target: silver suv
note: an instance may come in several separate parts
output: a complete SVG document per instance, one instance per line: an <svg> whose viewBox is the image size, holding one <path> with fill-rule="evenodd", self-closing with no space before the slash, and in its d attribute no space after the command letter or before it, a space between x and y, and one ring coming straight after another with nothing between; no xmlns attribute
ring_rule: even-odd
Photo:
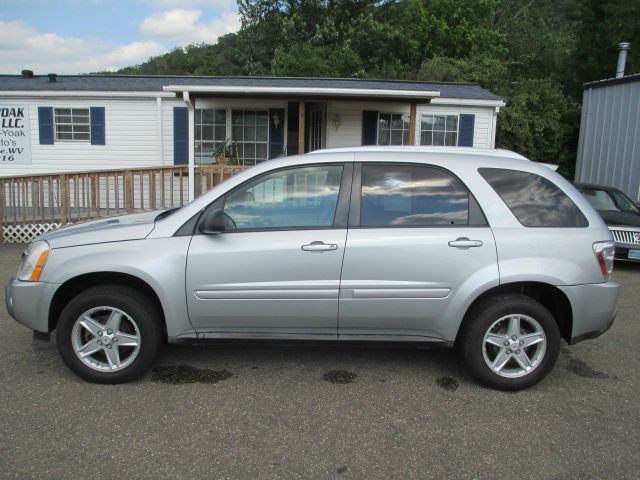
<svg viewBox="0 0 640 480"><path fill-rule="evenodd" d="M73 371L86 380L107 383L126 382L140 377L152 364L162 342L186 339L284 339L407 342L457 347L467 366L484 385L512 391L529 387L546 376L555 364L562 339L571 344L600 335L613 324L619 287L611 278L614 251L611 233L587 200L569 183L547 167L510 152L464 149L374 147L329 150L269 161L237 175L177 211L139 214L75 225L45 235L26 248L17 277L11 279L6 291L7 309L16 320L42 333L57 329L57 342L62 358Z"/></svg>

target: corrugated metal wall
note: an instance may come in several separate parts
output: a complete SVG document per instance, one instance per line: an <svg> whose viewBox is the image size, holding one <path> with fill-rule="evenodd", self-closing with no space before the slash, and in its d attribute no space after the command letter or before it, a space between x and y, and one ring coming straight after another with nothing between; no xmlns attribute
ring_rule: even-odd
<svg viewBox="0 0 640 480"><path fill-rule="evenodd" d="M632 81L587 87L584 91L575 180L579 182L601 184L619 188L637 202L640 200L640 77Z"/></svg>

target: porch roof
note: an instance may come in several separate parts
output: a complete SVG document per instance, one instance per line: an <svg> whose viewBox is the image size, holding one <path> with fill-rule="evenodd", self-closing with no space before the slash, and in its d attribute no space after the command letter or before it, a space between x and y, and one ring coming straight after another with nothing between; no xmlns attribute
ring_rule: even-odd
<svg viewBox="0 0 640 480"><path fill-rule="evenodd" d="M450 83L330 78L242 77L164 76L100 75L58 75L55 82L50 82L46 75L36 75L32 78L24 78L19 75L0 75L0 96L5 92L24 92L33 95L45 95L49 92L65 93L69 95L93 92L158 92L160 95L188 91L198 94L281 95L351 97L377 97L424 100L433 99L453 99L494 102L501 103L501 98L476 84L466 83Z"/></svg>

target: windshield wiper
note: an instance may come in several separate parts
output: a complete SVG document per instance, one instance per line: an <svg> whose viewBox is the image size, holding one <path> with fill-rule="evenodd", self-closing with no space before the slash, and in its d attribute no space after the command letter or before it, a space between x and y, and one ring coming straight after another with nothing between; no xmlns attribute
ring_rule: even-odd
<svg viewBox="0 0 640 480"><path fill-rule="evenodd" d="M156 222L165 218L169 216L182 207L176 207L162 212L155 217L154 222Z"/></svg>

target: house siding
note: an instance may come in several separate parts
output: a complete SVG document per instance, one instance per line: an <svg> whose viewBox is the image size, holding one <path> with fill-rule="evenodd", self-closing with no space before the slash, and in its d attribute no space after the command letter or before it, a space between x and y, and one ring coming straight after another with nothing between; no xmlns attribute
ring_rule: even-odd
<svg viewBox="0 0 640 480"><path fill-rule="evenodd" d="M44 174L56 172L100 170L159 166L158 145L158 121L156 99L106 99L102 98L90 99L39 99L35 98L23 99L17 98L5 99L0 97L0 104L9 106L13 105L28 106L30 125L32 165L19 165L3 164L0 168L0 176ZM54 145L42 145L39 141L38 107L69 108L105 107L105 145L93 145L89 142L76 142L54 141Z"/></svg>
<svg viewBox="0 0 640 480"><path fill-rule="evenodd" d="M327 127L326 144L327 148L358 146L362 144L362 111L372 111L402 113L409 113L409 104L379 102L381 103L365 102L329 102L327 106ZM337 130L334 125L335 115L339 115L340 123Z"/></svg>
<svg viewBox="0 0 640 480"><path fill-rule="evenodd" d="M185 107L185 102L181 98L155 97L80 97L3 97L0 91L0 105L28 107L32 165L0 164L0 176L16 176L99 170L108 170L168 166L174 165L174 140L173 117L174 107ZM104 145L93 145L89 142L55 142L51 145L40 144L38 107L61 108L80 108L101 107L105 109ZM364 110L409 114L410 108L409 102L328 101L327 106L326 131L326 148L358 146L362 144L362 115ZM415 137L418 142L420 137L420 115L424 113L458 114L466 113L475 115L474 134L474 148L493 148L495 124L495 108L424 104L418 104ZM195 102L195 108L241 108L284 109L287 118L287 103L296 99L277 98L265 99L233 98L197 98ZM288 119L284 118L284 144L287 145ZM341 118L337 129L334 120L337 114Z"/></svg>
<svg viewBox="0 0 640 480"><path fill-rule="evenodd" d="M494 108L482 108L480 107L470 108L463 106L428 105L417 107L416 136L416 142L419 143L420 133L420 114L443 114L448 115L471 114L475 116L473 142L473 147L478 148L492 148L492 143L491 120L494 112Z"/></svg>
<svg viewBox="0 0 640 480"><path fill-rule="evenodd" d="M327 109L327 138L326 142L327 148L347 147L360 145L362 140L362 112L366 110L395 113L404 113L409 114L410 110L409 104L403 103L394 103L382 102L378 103L362 102L329 102ZM417 118L415 135L416 143L419 144L420 132L420 115L425 114L453 114L458 115L462 113L475 115L474 134L473 146L477 148L493 148L494 133L492 125L495 109L491 107L474 107L468 108L463 106L427 105L418 105L416 111ZM340 116L340 124L336 130L334 120L336 115Z"/></svg>

